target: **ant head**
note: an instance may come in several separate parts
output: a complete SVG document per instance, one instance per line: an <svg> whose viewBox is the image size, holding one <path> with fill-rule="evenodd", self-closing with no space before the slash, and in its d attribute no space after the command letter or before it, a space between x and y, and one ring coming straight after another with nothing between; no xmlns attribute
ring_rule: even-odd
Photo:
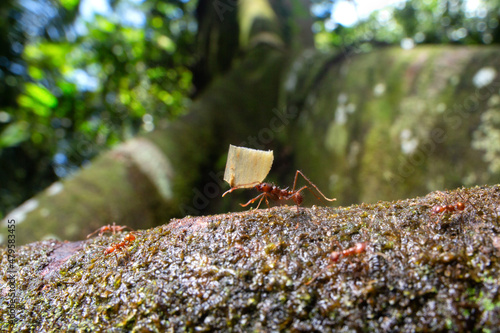
<svg viewBox="0 0 500 333"><path fill-rule="evenodd" d="M361 242L363 243L357 243L355 246L355 252L359 254L365 251L367 246L367 243L365 242Z"/></svg>
<svg viewBox="0 0 500 333"><path fill-rule="evenodd" d="M115 251L115 248L113 246L109 246L111 247L106 248L104 252L105 255L109 254Z"/></svg>
<svg viewBox="0 0 500 333"><path fill-rule="evenodd" d="M132 232L130 233L124 237L124 240L128 242L133 242L136 238L135 236Z"/></svg>
<svg viewBox="0 0 500 333"><path fill-rule="evenodd" d="M273 186L269 183L261 183L255 186L255 187L258 191L263 192L270 192L272 190Z"/></svg>

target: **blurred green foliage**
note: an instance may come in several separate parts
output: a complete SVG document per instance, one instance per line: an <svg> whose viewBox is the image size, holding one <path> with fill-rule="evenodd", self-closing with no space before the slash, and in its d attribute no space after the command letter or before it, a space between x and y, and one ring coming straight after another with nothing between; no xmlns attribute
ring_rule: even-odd
<svg viewBox="0 0 500 333"><path fill-rule="evenodd" d="M184 112L192 92L192 74L189 68L194 62L194 44L197 27L194 15L196 2L165 0L142 1L132 0L95 1L91 0L5 0L0 5L0 136L0 217L60 177L65 177L86 163L99 152L135 135L139 132L147 132L164 126ZM95 7L102 9L92 12Z"/></svg>
<svg viewBox="0 0 500 333"><path fill-rule="evenodd" d="M340 0L313 0L318 12L314 26L316 44L319 49L327 50L333 48L357 47L360 51L369 50L376 44L400 44L404 47L410 48L418 44L427 44L431 43L468 45L473 44L496 44L500 42L500 1L496 0L471 1L463 0L414 0L402 1L392 6L374 12L365 18L361 18L354 26L343 26L334 21L330 14ZM356 1L342 0L355 4Z"/></svg>

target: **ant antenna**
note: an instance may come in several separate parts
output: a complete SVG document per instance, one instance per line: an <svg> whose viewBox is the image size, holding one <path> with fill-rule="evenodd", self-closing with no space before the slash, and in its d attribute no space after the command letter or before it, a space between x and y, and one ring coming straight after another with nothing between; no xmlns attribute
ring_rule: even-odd
<svg viewBox="0 0 500 333"><path fill-rule="evenodd" d="M332 201L336 201L336 198L331 199L326 197L318 188L315 184L311 181L299 170L297 170L296 173L294 180L293 189L292 187L292 192L295 192L296 182L297 184L297 178L299 174L312 186L313 186L320 195L326 200L332 202ZM309 187L305 186L300 189L296 192L300 192L303 190L307 188L308 190L320 200L321 200Z"/></svg>

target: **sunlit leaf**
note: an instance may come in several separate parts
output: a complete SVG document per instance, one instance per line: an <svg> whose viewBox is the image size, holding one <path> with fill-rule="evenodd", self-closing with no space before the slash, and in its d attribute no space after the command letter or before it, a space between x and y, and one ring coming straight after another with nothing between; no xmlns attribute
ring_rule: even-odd
<svg viewBox="0 0 500 333"><path fill-rule="evenodd" d="M43 79L43 71L41 70L37 67L33 66L29 66L28 68L28 72L31 77L35 80L39 80Z"/></svg>
<svg viewBox="0 0 500 333"><path fill-rule="evenodd" d="M58 67L63 66L67 61L67 57L68 53L70 53L73 46L68 43L55 43L48 42L44 43L39 43L38 47L42 54L44 59L51 63L53 66ZM37 52L32 52L35 53Z"/></svg>
<svg viewBox="0 0 500 333"><path fill-rule="evenodd" d="M130 43L139 42L143 40L144 40L144 30L135 29L131 28L123 28L122 31L124 38L125 36L126 41Z"/></svg>
<svg viewBox="0 0 500 333"><path fill-rule="evenodd" d="M163 19L161 17L157 16L156 16L151 20L151 24L154 28L158 29L162 27L163 25Z"/></svg>
<svg viewBox="0 0 500 333"><path fill-rule="evenodd" d="M35 44L28 44L30 45L26 45L23 52L23 55L26 60L37 60L43 57L44 54L41 49L40 51L39 45Z"/></svg>
<svg viewBox="0 0 500 333"><path fill-rule="evenodd" d="M74 9L79 3L79 0L60 0L61 5L66 9L70 11Z"/></svg>
<svg viewBox="0 0 500 333"><path fill-rule="evenodd" d="M43 86L34 84L34 83L29 82L25 84L25 93L32 98L37 101L44 106L51 108L57 107L58 102L57 98L47 89Z"/></svg>
<svg viewBox="0 0 500 333"><path fill-rule="evenodd" d="M103 31L104 32L110 33L116 30L116 25L106 18L102 16L98 15L96 18L95 23L99 30Z"/></svg>
<svg viewBox="0 0 500 333"><path fill-rule="evenodd" d="M26 121L19 121L9 125L4 129L0 135L0 148L2 148L14 146L24 141L30 137L28 129L29 125Z"/></svg>
<svg viewBox="0 0 500 333"><path fill-rule="evenodd" d="M176 49L176 46L172 39L164 35L162 35L157 38L157 43L159 47L163 49L169 53L173 53Z"/></svg>
<svg viewBox="0 0 500 333"><path fill-rule="evenodd" d="M19 105L20 106L30 110L39 116L44 117L48 117L51 113L51 109L46 107L42 105L36 100L29 96L25 95L20 95L17 100Z"/></svg>
<svg viewBox="0 0 500 333"><path fill-rule="evenodd" d="M65 95L71 95L76 93L77 89L75 84L64 81L63 82L62 80L58 82L58 86Z"/></svg>
<svg viewBox="0 0 500 333"><path fill-rule="evenodd" d="M83 133L91 133L93 131L92 124L88 121L86 121L79 126L79 131Z"/></svg>

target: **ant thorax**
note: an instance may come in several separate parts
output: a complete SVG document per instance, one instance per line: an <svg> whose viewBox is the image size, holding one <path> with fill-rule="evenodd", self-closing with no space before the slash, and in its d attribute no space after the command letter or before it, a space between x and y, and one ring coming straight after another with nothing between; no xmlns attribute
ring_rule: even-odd
<svg viewBox="0 0 500 333"><path fill-rule="evenodd" d="M276 187L276 186L269 183L260 183L255 186L256 189L261 192L269 192L273 191Z"/></svg>

